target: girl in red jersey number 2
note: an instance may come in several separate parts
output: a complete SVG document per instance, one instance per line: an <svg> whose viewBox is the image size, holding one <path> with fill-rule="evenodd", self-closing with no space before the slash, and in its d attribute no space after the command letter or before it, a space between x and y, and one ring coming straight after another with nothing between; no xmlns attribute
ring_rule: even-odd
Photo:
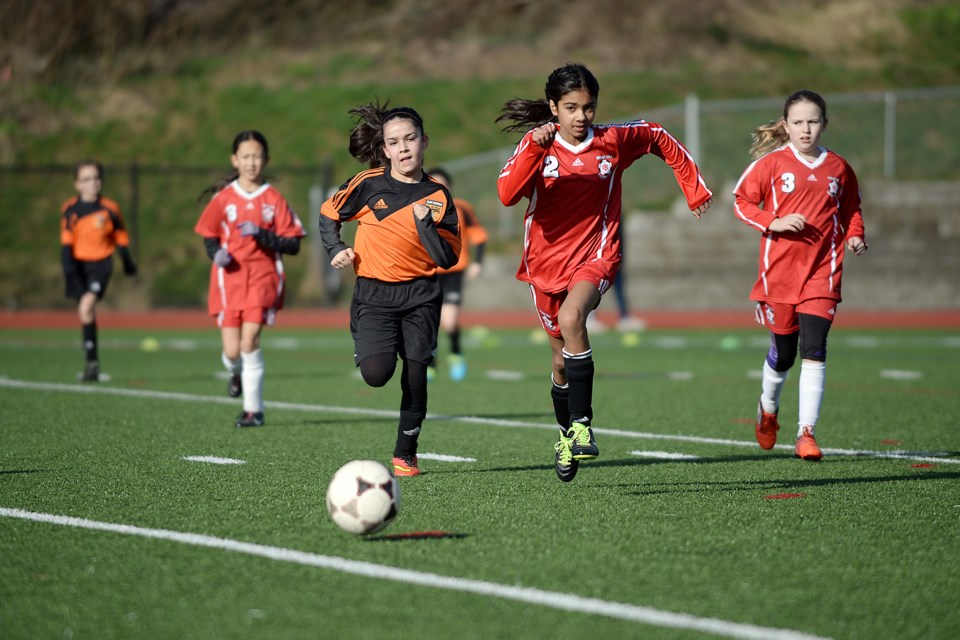
<svg viewBox="0 0 960 640"><path fill-rule="evenodd" d="M762 449L772 449L776 443L781 392L799 351L802 360L799 381L799 416L795 455L816 462L823 457L814 435L824 393L827 336L841 298L841 274L845 247L858 256L866 252L858 182L854 171L844 159L818 144L827 123L826 101L814 91L800 90L787 97L781 118L755 129L751 153L756 160L746 168L735 188L735 213L741 221L761 232L758 278L749 297L757 303L757 321L769 329L772 340L763 366L762 389L754 431Z"/></svg>
<svg viewBox="0 0 960 640"><path fill-rule="evenodd" d="M265 324L272 325L283 303L285 282L282 254L296 255L300 248L300 238L306 235L301 222L279 191L266 181L263 172L269 160L268 144L262 133L248 129L235 137L231 159L234 170L228 177L209 188L200 197L213 193L194 229L203 237L206 251L212 261L208 305L210 314L216 317L221 330L223 363L231 375L227 393L232 397L243 396L243 411L235 421L236 427L253 427L264 425L263 398L264 361L260 347L261 330Z"/></svg>
<svg viewBox="0 0 960 640"><path fill-rule="evenodd" d="M591 428L594 363L585 320L613 282L621 262L620 237L622 172L641 156L652 153L663 159L672 170L693 214L699 218L712 204L712 194L705 184L697 165L682 144L657 123L637 121L613 125L594 125L600 83L587 68L579 64L569 64L553 71L547 80L544 100L513 99L505 104L497 121L513 121L503 131L526 131L498 178L498 193L503 204L510 207L525 197L529 200L524 219L524 249L516 278L529 284L538 315L552 348L552 399L560 433L555 449L555 471L562 482L572 481L581 461L594 459L600 454Z"/></svg>

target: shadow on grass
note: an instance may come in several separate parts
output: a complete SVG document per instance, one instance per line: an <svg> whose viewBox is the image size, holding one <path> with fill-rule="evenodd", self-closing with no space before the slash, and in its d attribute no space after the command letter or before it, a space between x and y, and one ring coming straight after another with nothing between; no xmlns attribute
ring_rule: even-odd
<svg viewBox="0 0 960 640"><path fill-rule="evenodd" d="M413 540L452 539L463 539L469 537L468 534L442 531L416 531L412 532L408 532L388 534L373 536L365 538L365 541L372 542L387 542Z"/></svg>

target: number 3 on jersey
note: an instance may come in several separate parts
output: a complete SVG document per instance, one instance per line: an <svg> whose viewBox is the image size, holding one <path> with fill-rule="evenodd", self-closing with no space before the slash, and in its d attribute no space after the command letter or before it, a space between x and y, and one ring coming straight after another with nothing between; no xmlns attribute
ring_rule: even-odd
<svg viewBox="0 0 960 640"><path fill-rule="evenodd" d="M780 190L784 193L789 193L795 190L795 175L790 172L786 172L781 175L781 179L783 183Z"/></svg>
<svg viewBox="0 0 960 640"><path fill-rule="evenodd" d="M559 161L557 157L552 155L545 156L544 163L543 174L544 178L559 178Z"/></svg>

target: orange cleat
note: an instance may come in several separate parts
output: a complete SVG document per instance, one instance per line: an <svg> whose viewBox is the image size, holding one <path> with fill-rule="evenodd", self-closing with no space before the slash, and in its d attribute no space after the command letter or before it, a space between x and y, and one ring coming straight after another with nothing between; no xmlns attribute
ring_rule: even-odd
<svg viewBox="0 0 960 640"><path fill-rule="evenodd" d="M756 438L762 449L769 450L773 448L776 443L779 426L777 418L778 413L768 413L763 410L761 405L758 404L755 432Z"/></svg>
<svg viewBox="0 0 960 640"><path fill-rule="evenodd" d="M819 461L822 457L822 452L815 440L811 427L805 426L802 431L796 442L795 453L796 457L806 460L813 461Z"/></svg>
<svg viewBox="0 0 960 640"><path fill-rule="evenodd" d="M416 456L410 456L408 457L393 457L392 460L395 476L400 477L419 476L421 472L418 466L418 462Z"/></svg>

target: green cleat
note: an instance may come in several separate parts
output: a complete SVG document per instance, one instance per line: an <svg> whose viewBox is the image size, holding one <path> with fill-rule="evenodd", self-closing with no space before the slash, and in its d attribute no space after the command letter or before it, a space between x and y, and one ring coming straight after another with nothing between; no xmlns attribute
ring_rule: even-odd
<svg viewBox="0 0 960 640"><path fill-rule="evenodd" d="M580 422L574 421L567 433L572 439L571 450L572 457L576 460L591 460L599 457L599 450L595 441L592 429L589 425L589 422Z"/></svg>
<svg viewBox="0 0 960 640"><path fill-rule="evenodd" d="M569 482L574 479L579 467L579 461L573 458L571 446L574 438L566 436L561 432L559 440L555 445L556 457L555 467L558 478L564 482Z"/></svg>

